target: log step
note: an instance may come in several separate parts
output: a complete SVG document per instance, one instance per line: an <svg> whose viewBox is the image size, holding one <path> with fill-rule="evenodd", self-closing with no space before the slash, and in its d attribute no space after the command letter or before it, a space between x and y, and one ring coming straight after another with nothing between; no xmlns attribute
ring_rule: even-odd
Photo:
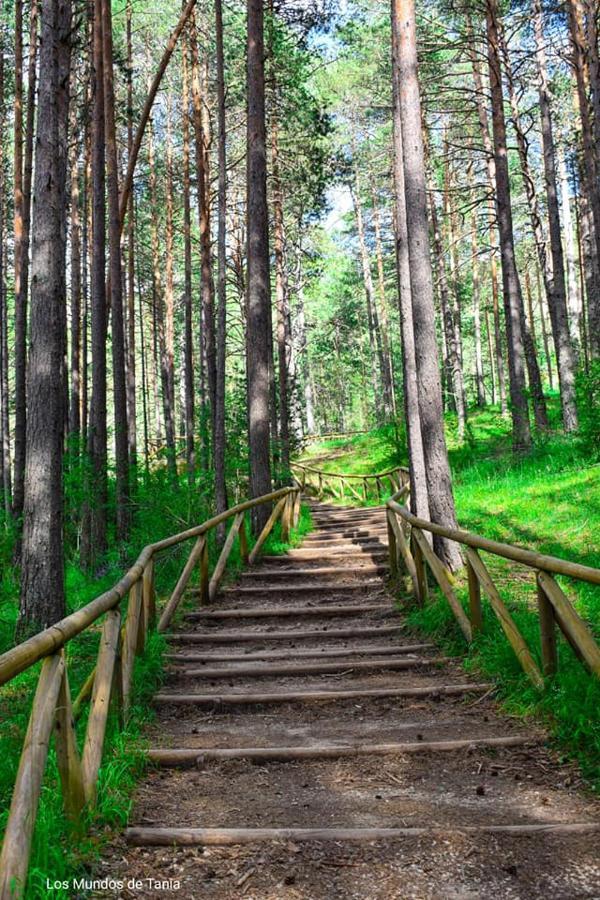
<svg viewBox="0 0 600 900"><path fill-rule="evenodd" d="M208 760L217 760L248 759L258 761L281 761L315 759L330 759L359 756L415 754L460 751L481 748L528 746L540 742L529 735L513 735L500 737L405 742L378 744L358 743L333 746L325 745L278 747L216 748L151 749L148 753L148 760L163 767L193 767Z"/></svg>
<svg viewBox="0 0 600 900"><path fill-rule="evenodd" d="M323 645L309 650L302 651L296 650L254 652L245 654L232 654L224 652L214 652L199 654L172 653L164 655L166 659L176 663L202 663L212 661L237 662L252 661L266 661L282 659L315 659L350 658L361 655L391 655L416 653L431 649L435 646L429 643L406 645L388 645L335 649Z"/></svg>
<svg viewBox="0 0 600 900"><path fill-rule="evenodd" d="M359 577L367 574L371 575L375 574L386 575L389 571L389 565L374 565L368 563L362 566L325 566L305 569L301 568L262 568L250 569L243 572L242 577L246 579L278 578L291 576L295 578L304 578L314 576L335 576L340 578L345 577Z"/></svg>
<svg viewBox="0 0 600 900"><path fill-rule="evenodd" d="M169 635L169 640L177 642L186 642L198 644L253 642L289 641L293 642L318 638L341 639L364 637L376 637L396 635L406 627L401 623L390 626L356 627L352 628L332 629L260 632L237 631L202 633L189 632L185 633L176 633Z"/></svg>
<svg viewBox="0 0 600 900"><path fill-rule="evenodd" d="M366 545L350 544L346 545L335 545L325 551L319 548L309 549L298 549L288 550L284 556L268 556L262 557L262 562L269 565L278 564L285 564L289 565L295 562L307 561L312 559L326 561L333 559L344 559L348 557L359 558L365 557L370 561L387 560L388 556L387 548L379 544L373 544L374 549L370 551Z"/></svg>
<svg viewBox="0 0 600 900"><path fill-rule="evenodd" d="M215 828L168 828L134 827L126 829L126 838L129 843L138 846L197 846L202 845L225 846L260 842L283 841L299 842L308 841L322 842L333 841L363 843L381 840L396 840L420 837L457 837L464 834L479 835L483 834L516 836L555 835L565 837L600 832L600 822L550 823L540 823L493 825L455 826L412 826L393 828Z"/></svg>
<svg viewBox="0 0 600 900"><path fill-rule="evenodd" d="M309 582L304 584L284 583L273 585L238 586L221 591L221 596L230 595L234 596L239 594L246 595L258 592L269 595L286 593L318 593L322 592L331 593L335 583L329 582ZM380 579L362 579L362 582L344 584L340 589L345 592L349 590L365 592L365 586L381 587ZM197 590L190 593L198 593Z"/></svg>
<svg viewBox="0 0 600 900"><path fill-rule="evenodd" d="M391 697L401 698L455 696L466 694L482 694L493 690L494 684L484 683L407 688L392 688L316 691L268 692L263 693L193 694L170 694L164 693L155 695L154 700L157 704L188 705L238 705L295 702L308 702Z"/></svg>
<svg viewBox="0 0 600 900"><path fill-rule="evenodd" d="M397 659L381 658L356 661L339 660L334 662L325 662L307 663L299 665L238 665L228 668L178 668L176 673L178 677L199 677L209 679L248 677L289 677L341 672L349 672L376 670L404 670L439 665L448 661L447 657L405 657Z"/></svg>
<svg viewBox="0 0 600 900"><path fill-rule="evenodd" d="M281 607L266 607L244 608L204 611L197 611L186 614L185 618L189 620L200 621L228 619L233 618L240 619L257 618L313 616L320 616L324 617L342 615L350 616L368 612L382 611L393 612L392 603L373 603L361 605L332 605Z"/></svg>

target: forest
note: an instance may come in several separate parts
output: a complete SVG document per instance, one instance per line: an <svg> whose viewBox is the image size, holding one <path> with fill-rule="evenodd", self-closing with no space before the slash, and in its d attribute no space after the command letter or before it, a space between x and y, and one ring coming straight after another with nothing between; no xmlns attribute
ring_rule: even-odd
<svg viewBox="0 0 600 900"><path fill-rule="evenodd" d="M142 547L193 527L243 501L298 484L302 465L353 477L407 466L412 515L447 529L461 527L590 566L600 566L600 45L598 0L255 0L0 0L0 654L81 609L132 565ZM559 687L555 730L596 779L599 746L590 715L599 691L580 696L570 674ZM20 723L4 740L15 764L0 782L0 798L8 798L25 724L16 712L34 682L26 680L0 709ZM431 543L452 584L466 562L458 544L437 532ZM581 608L596 629L600 603L588 584L578 595ZM436 612L414 614L415 626L434 634L448 626ZM270 524L271 505L251 509L251 540ZM506 662L488 645L479 650L490 672ZM181 562L174 549L157 574L166 581ZM210 546L211 565L227 538L221 523ZM515 688L511 702L529 712L538 703ZM164 647L157 642L148 670L159 667ZM300 512L300 531L310 530L310 509ZM520 597L522 586L509 578L503 587Z"/></svg>

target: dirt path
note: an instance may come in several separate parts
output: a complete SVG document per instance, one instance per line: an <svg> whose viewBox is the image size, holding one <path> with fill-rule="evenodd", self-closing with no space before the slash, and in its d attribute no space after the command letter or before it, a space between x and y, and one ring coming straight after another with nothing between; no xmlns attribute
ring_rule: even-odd
<svg viewBox="0 0 600 900"><path fill-rule="evenodd" d="M213 609L189 615L186 631L173 636L170 680L156 699L159 713L151 736L156 764L138 790L129 828L96 877L139 878L144 886L116 893L121 897L248 898L255 900L381 900L474 898L600 898L599 807L582 789L575 771L560 765L543 743L543 735L497 713L487 685L468 678L455 662L441 660L439 650L407 632L384 587L386 535L382 510L342 510L320 504L313 509L318 530L285 557L268 559L244 574L235 588L222 592ZM153 887L147 879L172 883Z"/></svg>

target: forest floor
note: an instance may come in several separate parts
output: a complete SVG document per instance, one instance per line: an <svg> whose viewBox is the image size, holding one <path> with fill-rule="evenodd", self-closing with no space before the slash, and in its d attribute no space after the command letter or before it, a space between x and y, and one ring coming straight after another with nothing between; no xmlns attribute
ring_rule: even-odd
<svg viewBox="0 0 600 900"><path fill-rule="evenodd" d="M567 438L556 431L538 440L529 455L514 455L511 451L510 422L502 418L497 410L471 411L465 443L458 444L454 419L448 420L447 435L459 526L489 538L534 549L544 553L600 568L600 465L597 457L576 437ZM600 684L586 674L564 641L559 644L559 673L542 699L529 685L493 615L486 608L484 633L473 643L465 662L467 669L498 679L507 709L520 715L540 717L557 738L557 745L579 761L586 776L600 790ZM406 464L403 438L392 425L350 438L312 444L303 451L302 460L330 471L363 474ZM535 655L539 646L539 628L535 605L535 585L531 573L518 565L486 555L486 561L502 596ZM447 652L464 654L465 647L447 603L434 591L435 601L423 609L408 611L409 623L435 638ZM600 639L600 588L559 578L562 586ZM459 582L459 593L466 606L467 585ZM550 410L556 423L558 408L551 403Z"/></svg>

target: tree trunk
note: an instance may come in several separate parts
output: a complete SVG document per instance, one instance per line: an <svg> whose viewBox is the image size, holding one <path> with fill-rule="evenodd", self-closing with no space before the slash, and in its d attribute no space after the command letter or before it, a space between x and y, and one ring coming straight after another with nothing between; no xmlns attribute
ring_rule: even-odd
<svg viewBox="0 0 600 900"><path fill-rule="evenodd" d="M57 381L63 371L65 304L63 272L65 264L63 236L66 228L66 139L68 118L68 65L70 61L71 9L69 0L42 0L42 34L40 60L40 87L36 139L36 170L34 192L32 263L31 338L28 373L26 454L21 592L18 630L22 634L48 626L62 617L65 613L63 542L62 455L63 451L63 391Z"/></svg>
<svg viewBox="0 0 600 900"><path fill-rule="evenodd" d="M130 466L135 467L137 460L137 416L136 383L135 282L135 227L133 194L129 193L128 203L127 232L127 402L128 440ZM132 0L127 0L126 13L127 75L127 148L128 162L133 158L133 75L132 20Z"/></svg>
<svg viewBox="0 0 600 900"><path fill-rule="evenodd" d="M482 76L477 55L474 48L474 37L470 20L468 24L469 53L475 86L477 111L486 163L486 171L490 197L488 201L488 216L490 243L492 250L490 262L490 273L492 293L492 308L494 327L494 341L495 359L502 416L508 416L508 410L502 341L499 304L499 290L495 249L496 242L495 238L496 228L494 209L494 200L496 189L496 174L494 150L490 133L488 117L485 101L486 94L484 90Z"/></svg>
<svg viewBox="0 0 600 900"><path fill-rule="evenodd" d="M188 482L192 484L195 477L195 437L194 433L195 423L194 396L193 347L192 260L191 231L190 140L189 77L189 44L187 39L184 46L182 61L182 100L183 104L182 115L183 147L183 211L184 265L184 376L186 455Z"/></svg>
<svg viewBox="0 0 600 900"><path fill-rule="evenodd" d="M37 63L38 0L32 0L31 7L30 45L28 63L28 90L24 148L23 144L22 35L22 0L15 0L16 25L15 32L15 116L14 189L15 223L14 261L15 271L15 299L14 348L15 366L14 480L13 511L16 518L20 517L23 508L26 435L26 377L27 355L27 302L28 290L32 171ZM20 51L16 44L21 41Z"/></svg>
<svg viewBox="0 0 600 900"><path fill-rule="evenodd" d="M426 469L430 513L433 521L453 528L456 523L451 477L445 441L438 350L435 329L435 314L428 225L424 151L421 127L421 106L417 70L417 56L414 0L393 0L399 46L397 53L400 119L403 141L403 152L411 294L414 329L420 419ZM451 570L458 568L462 561L458 547L444 539L435 539L436 550Z"/></svg>
<svg viewBox="0 0 600 900"><path fill-rule="evenodd" d="M91 319L92 387L88 444L92 471L88 489L89 499L86 507L82 532L81 555L83 564L90 568L107 548L107 376L106 355L107 333L107 313L105 267L106 248L105 160L104 85L102 35L102 0L95 0L93 26L93 94L91 171L92 195Z"/></svg>
<svg viewBox="0 0 600 900"><path fill-rule="evenodd" d="M600 356L600 189L593 123L586 82L588 51L584 22L585 18L583 0L568 0L567 6L569 27L573 52L573 67L575 72L580 116L581 117L583 150L581 161L586 198L590 213L590 231L588 249L591 272L588 282L587 301L589 325L588 329L590 356L595 357Z"/></svg>
<svg viewBox="0 0 600 900"><path fill-rule="evenodd" d="M215 0L215 23L218 125L218 213L217 236L217 329L216 352L216 376L213 451L215 478L215 503L217 513L226 510L228 503L225 466L226 448L226 415L225 404L227 313L227 242L227 179L225 69L223 39L223 19L222 0Z"/></svg>
<svg viewBox="0 0 600 900"><path fill-rule="evenodd" d="M452 384L452 390L458 423L458 439L460 443L464 440L466 417L465 397L462 365L455 320L452 312L444 252L435 203L434 191L430 185L429 196L430 204L430 214L434 243L434 247L437 263L437 269L443 324L446 338L449 370Z"/></svg>
<svg viewBox="0 0 600 900"><path fill-rule="evenodd" d="M390 350L389 329L385 283L380 215L375 186L371 179L371 187L373 218L378 279L379 305L379 315L383 361L384 404L386 411L387 418L396 417L396 407L394 377L392 359Z"/></svg>
<svg viewBox="0 0 600 900"><path fill-rule="evenodd" d="M288 348L289 344L289 292L285 256L285 231L283 209L283 193L279 166L278 125L277 112L273 110L271 121L271 133L273 200L275 276L275 284L277 323L279 435L281 454L281 466L286 476L289 471L290 455Z"/></svg>
<svg viewBox="0 0 600 900"><path fill-rule="evenodd" d="M5 266L6 262L5 245L5 165L4 144L0 140L0 464L2 499L1 505L4 510L7 523L11 514L11 470L10 447L9 397L8 368L8 317ZM5 80L5 71L4 60L6 31L2 31L0 38L0 134L4 134L6 119L6 106L4 98Z"/></svg>
<svg viewBox="0 0 600 900"><path fill-rule="evenodd" d="M575 242L568 174L563 151L557 148L559 178L561 187L561 199L567 268L567 280L568 290L567 295L568 315L572 345L577 360L578 353L581 346L581 319L583 303L582 296L582 287L579 281L577 267L577 252Z"/></svg>
<svg viewBox="0 0 600 900"><path fill-rule="evenodd" d="M374 305L375 301L371 270L370 260L366 245L360 195L360 186L357 169L355 172L355 183L352 195L356 219L366 303L368 334L369 338L369 364L377 424L382 424L385 419L385 410L382 404L382 392L379 386L383 384L382 377L382 364L381 341L375 321L375 314Z"/></svg>
<svg viewBox="0 0 600 900"><path fill-rule="evenodd" d="M71 330L70 380L71 384L69 422L69 432L71 440L71 451L79 454L81 437L81 293L82 282L81 261L81 237L79 171L78 160L80 144L75 127L74 129L71 158L71 200L70 204L71 222ZM72 121L75 126L76 117L72 114Z"/></svg>
<svg viewBox="0 0 600 900"><path fill-rule="evenodd" d="M271 492L269 398L271 325L266 153L264 56L264 13L262 0L247 0L248 23L247 28L247 300L247 355L248 407L251 497L256 497ZM254 529L261 529L269 516L268 505L257 506L254 518Z"/></svg>
<svg viewBox="0 0 600 900"><path fill-rule="evenodd" d="M129 505L129 455L125 358L125 341L123 311L123 287L120 233L118 166L115 118L115 101L113 79L113 50L111 0L103 0L102 7L104 106L106 149L109 247L109 279L110 287L112 368L114 416L115 465L116 481L116 536L118 541L125 541L128 537L130 512Z"/></svg>
<svg viewBox="0 0 600 900"><path fill-rule="evenodd" d="M497 13L496 0L487 0L487 17L488 60L492 101L496 188L496 203L502 262L504 301L509 363L509 374L514 450L530 448L531 440L524 367L524 346L522 325L523 315L523 303L515 256L507 152L501 69L497 25Z"/></svg>
<svg viewBox="0 0 600 900"><path fill-rule="evenodd" d="M475 204L472 196L471 227L471 255L472 289L475 353L475 378L477 398L477 405L482 409L486 404L486 400L484 376L481 327L481 292L478 243L478 224ZM490 369L491 373L493 402L495 402L495 389L493 365L493 359L490 341ZM472 184L473 176L472 163L469 167L469 179ZM489 337L489 323L488 325L488 339Z"/></svg>
<svg viewBox="0 0 600 900"><path fill-rule="evenodd" d="M392 0L391 7L392 39L393 134L394 153L393 162L394 186L394 221L398 295L402 343L404 410L406 424L410 479L410 504L414 513L423 518L429 518L429 509L425 461L419 408L417 371L411 287L404 171L402 124L400 109L400 85L399 36L401 10L398 0Z"/></svg>
<svg viewBox="0 0 600 900"><path fill-rule="evenodd" d="M206 384L208 395L212 454L214 463L214 427L216 388L216 355L214 297L210 226L210 186L207 169L207 157L205 143L205 129L203 124L202 97L200 79L200 67L194 15L191 20L190 37L192 80L192 98L198 201L201 267L202 353L205 362Z"/></svg>

